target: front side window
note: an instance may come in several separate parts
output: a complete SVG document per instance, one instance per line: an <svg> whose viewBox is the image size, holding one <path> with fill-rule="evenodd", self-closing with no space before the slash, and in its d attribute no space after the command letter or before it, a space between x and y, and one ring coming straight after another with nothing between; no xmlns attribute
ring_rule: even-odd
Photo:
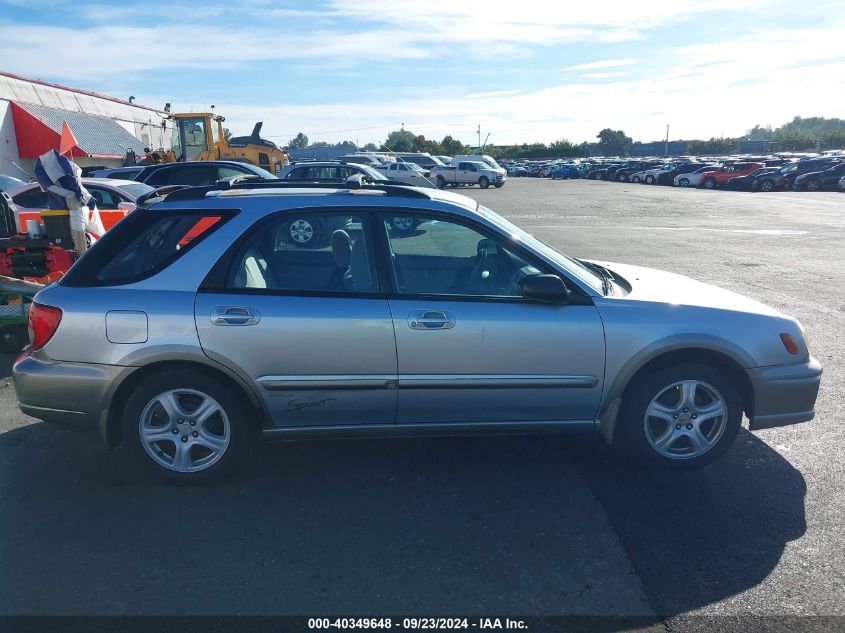
<svg viewBox="0 0 845 633"><path fill-rule="evenodd" d="M231 167L224 167L220 166L222 167L218 167L218 174L217 178L221 180L228 178L249 175L249 173L244 170L239 169Z"/></svg>
<svg viewBox="0 0 845 633"><path fill-rule="evenodd" d="M524 257L498 239L493 239L466 225L430 217L411 217L412 222L397 223L391 214L381 217L387 236L396 288L400 294L425 295L520 297L520 283L525 277L540 274L540 270Z"/></svg>
<svg viewBox="0 0 845 633"><path fill-rule="evenodd" d="M374 264L373 251L367 235L367 227L365 219L340 212L322 213L315 212L298 215L286 213L260 225L243 242L235 252L226 282L227 288L278 291L344 293L375 293L379 291Z"/></svg>

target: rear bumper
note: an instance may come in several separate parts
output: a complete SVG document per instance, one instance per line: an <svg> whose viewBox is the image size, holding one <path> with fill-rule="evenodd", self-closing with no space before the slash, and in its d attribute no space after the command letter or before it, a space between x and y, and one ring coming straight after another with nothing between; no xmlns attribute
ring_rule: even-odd
<svg viewBox="0 0 845 633"><path fill-rule="evenodd" d="M750 428L756 430L794 424L811 420L815 414L814 408L822 373L822 365L811 356L806 363L790 365L756 368L748 370L754 393L753 417L751 417Z"/></svg>
<svg viewBox="0 0 845 633"><path fill-rule="evenodd" d="M19 408L26 414L61 428L92 433L98 432L103 413L107 408L114 386L125 372L135 369L128 367L60 362L28 356L18 361L13 368L12 372Z"/></svg>

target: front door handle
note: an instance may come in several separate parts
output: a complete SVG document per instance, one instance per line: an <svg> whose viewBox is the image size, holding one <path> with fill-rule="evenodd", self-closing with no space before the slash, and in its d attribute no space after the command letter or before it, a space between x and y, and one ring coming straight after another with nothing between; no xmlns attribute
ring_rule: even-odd
<svg viewBox="0 0 845 633"><path fill-rule="evenodd" d="M456 321L454 314L442 311L412 311L408 317L409 328L421 330L427 330L450 329L455 327Z"/></svg>
<svg viewBox="0 0 845 633"><path fill-rule="evenodd" d="M211 315L211 321L213 325L230 326L247 326L257 324L260 320L260 314L257 309L240 306L218 306L213 309Z"/></svg>

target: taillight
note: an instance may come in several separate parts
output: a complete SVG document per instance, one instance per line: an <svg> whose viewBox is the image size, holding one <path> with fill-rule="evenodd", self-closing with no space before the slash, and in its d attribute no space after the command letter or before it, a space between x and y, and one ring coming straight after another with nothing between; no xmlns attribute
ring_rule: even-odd
<svg viewBox="0 0 845 633"><path fill-rule="evenodd" d="M29 332L31 343L29 351L35 351L41 349L52 337L56 331L60 323L62 317L62 313L61 309L55 307L43 305L33 302L29 309L28 320Z"/></svg>

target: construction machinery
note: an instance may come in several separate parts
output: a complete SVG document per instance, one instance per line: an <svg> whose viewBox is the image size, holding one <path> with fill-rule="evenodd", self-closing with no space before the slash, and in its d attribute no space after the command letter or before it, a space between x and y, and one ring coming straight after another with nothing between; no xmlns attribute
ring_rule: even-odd
<svg viewBox="0 0 845 633"><path fill-rule="evenodd" d="M146 151L145 163L154 164L187 161L220 160L234 160L248 162L263 168L277 175L287 163L287 155L271 141L260 138L261 122L257 122L250 136L233 137L226 141L223 127L224 117L213 113L179 113L168 115L166 120L173 121L172 148Z"/></svg>

